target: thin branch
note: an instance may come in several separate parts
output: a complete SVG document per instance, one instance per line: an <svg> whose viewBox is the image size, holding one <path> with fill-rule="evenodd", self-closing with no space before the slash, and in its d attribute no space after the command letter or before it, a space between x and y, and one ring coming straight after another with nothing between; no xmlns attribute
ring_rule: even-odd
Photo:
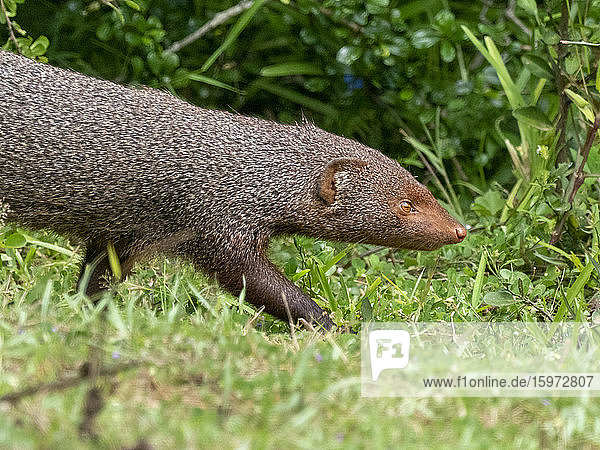
<svg viewBox="0 0 600 450"><path fill-rule="evenodd" d="M342 19L337 19L338 22L345 26L349 28L356 33L364 34L364 28L358 24L354 22ZM336 20L333 12L329 9L324 7L320 7L320 12L331 19Z"/></svg>
<svg viewBox="0 0 600 450"><path fill-rule="evenodd" d="M7 25L9 33L9 37L12 42L13 42L18 53L21 54L21 51L15 36L12 23L9 17L6 9L4 4L4 0L0 0L0 8L6 20Z"/></svg>
<svg viewBox="0 0 600 450"><path fill-rule="evenodd" d="M515 8L516 4L515 0L511 0L508 7L505 11L505 16L508 18L524 32L528 37L532 37L532 31L516 16L515 12Z"/></svg>
<svg viewBox="0 0 600 450"><path fill-rule="evenodd" d="M480 1L484 4L480 12L479 17L479 22L489 24L489 20L487 18L487 13L489 9L489 8L494 6L492 1L486 0L482 0Z"/></svg>
<svg viewBox="0 0 600 450"><path fill-rule="evenodd" d="M559 42L564 45L580 45L594 47L600 47L600 43L594 43L583 41L576 41L562 40L562 38Z"/></svg>
<svg viewBox="0 0 600 450"><path fill-rule="evenodd" d="M579 189L583 184L587 176L583 172L586 163L592 146L600 125L600 113L595 118L595 120L592 126L588 131L585 143L581 151L581 162L577 170L573 173L571 182L572 188L567 201L572 205L575 197ZM550 244L554 244L559 240L568 214L566 212L557 225L550 239Z"/></svg>
<svg viewBox="0 0 600 450"><path fill-rule="evenodd" d="M283 299L286 312L286 313L288 317L290 327L290 331L292 342L293 345L296 350L299 350L299 347L297 339L295 329L296 331L296 326L293 320L285 292L281 291L281 298Z"/></svg>
<svg viewBox="0 0 600 450"><path fill-rule="evenodd" d="M581 153L582 158L581 163L579 167L573 175L573 187L571 193L569 197L569 203L572 203L577 192L583 183L585 179L583 172L586 163L592 146L598 130L600 126L600 114L598 114L592 126L589 130Z"/></svg>
<svg viewBox="0 0 600 450"><path fill-rule="evenodd" d="M561 218L551 236L549 243L553 245L560 239L565 222L566 222L567 214L563 214Z"/></svg>
<svg viewBox="0 0 600 450"><path fill-rule="evenodd" d="M240 14L251 7L255 2L251 0L243 0L235 6L215 14L215 16L194 32L190 34L183 39L172 44L166 51L176 52L199 39L201 37L230 19Z"/></svg>
<svg viewBox="0 0 600 450"><path fill-rule="evenodd" d="M358 259L362 259L367 257L373 254L380 252L380 251L389 250L389 247L381 246L376 246L362 253L358 256Z"/></svg>
<svg viewBox="0 0 600 450"><path fill-rule="evenodd" d="M90 380L86 371L88 366L84 365L81 371L84 372L71 377L66 377L53 382L41 384L22 389L24 390L11 392L0 397L0 402L6 402L13 403L18 401L23 398L41 393L47 393L61 391L76 386ZM137 368L141 366L140 362L135 361L127 363L121 364L99 370L96 375L103 377L116 375L122 372Z"/></svg>
<svg viewBox="0 0 600 450"><path fill-rule="evenodd" d="M554 320L555 319L544 310L535 304L535 302L525 298L521 298L523 303L533 308L538 312L545 316L548 322L553 322ZM514 295L514 293L513 292L509 290L510 293Z"/></svg>
<svg viewBox="0 0 600 450"><path fill-rule="evenodd" d="M458 158L454 156L451 160L456 170L460 177L463 181L468 181L469 179L465 172Z"/></svg>
<svg viewBox="0 0 600 450"><path fill-rule="evenodd" d="M211 20L207 22L200 28L183 39L172 44L166 51L176 52L195 41L212 30L225 22L235 16L250 8L254 4L254 0L245 0L234 6L216 14ZM363 27L354 22L343 20L338 20L341 24L349 28L356 33L364 34L364 30ZM324 15L332 19L334 15L332 11L322 6L319 11Z"/></svg>

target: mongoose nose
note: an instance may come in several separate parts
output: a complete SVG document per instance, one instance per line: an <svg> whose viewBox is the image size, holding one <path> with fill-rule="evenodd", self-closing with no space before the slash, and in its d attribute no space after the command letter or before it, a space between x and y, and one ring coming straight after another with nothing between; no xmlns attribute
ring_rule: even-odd
<svg viewBox="0 0 600 450"><path fill-rule="evenodd" d="M461 226L460 226L455 229L456 235L458 239L458 242L462 242L466 236L467 234L467 232L465 228Z"/></svg>

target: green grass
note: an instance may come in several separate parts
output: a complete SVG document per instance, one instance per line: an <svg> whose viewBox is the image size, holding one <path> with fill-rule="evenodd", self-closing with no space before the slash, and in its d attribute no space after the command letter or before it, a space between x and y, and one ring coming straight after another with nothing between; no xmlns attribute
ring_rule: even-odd
<svg viewBox="0 0 600 450"><path fill-rule="evenodd" d="M266 317L254 317L254 309L218 289L216 285L181 262L159 258L143 264L96 307L74 289L78 258L35 244L16 250L6 248L0 273L0 396L13 395L12 400L0 402L0 448L120 448L144 441L157 448L262 448L266 447L345 448L413 446L425 448L482 448L500 445L508 448L569 447L594 447L600 438L600 401L589 399L450 398L369 399L360 397L360 339L357 335L298 331L290 334L288 325ZM335 320L355 326L362 311L380 320L497 320L535 318L539 311L530 304L516 301L504 306L472 306L472 290L477 278L487 293L495 282L509 287L512 280L494 276L498 259L497 250L487 249L485 276L477 277L481 253L474 250L486 236L473 235L467 243L432 253L403 252L392 255L383 251L361 257L368 248L336 246L304 238L278 240L272 247L273 259L291 275L306 273L298 279L325 306L327 294L336 297ZM53 235L38 234L37 238L69 249L67 242ZM549 296L531 302L553 314ZM90 408L90 391L101 399L102 408ZM360 304L368 300L370 309Z"/></svg>

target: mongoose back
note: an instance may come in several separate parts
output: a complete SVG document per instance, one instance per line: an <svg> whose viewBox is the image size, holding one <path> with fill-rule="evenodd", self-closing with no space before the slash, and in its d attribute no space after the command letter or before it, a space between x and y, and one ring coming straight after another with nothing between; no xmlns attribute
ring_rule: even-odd
<svg viewBox="0 0 600 450"><path fill-rule="evenodd" d="M331 329L333 322L311 298L291 282L264 256L271 236L296 233L331 240L374 244L407 249L430 250L462 241L467 233L408 171L381 153L352 140L328 133L309 123L287 125L225 112L199 108L159 90L125 87L34 61L0 50L0 199L9 206L8 220L34 229L50 229L82 240L86 246L84 266L95 263L86 289L89 295L102 290L109 267L105 247L113 242L125 276L139 258L159 251L184 256L234 294L238 294L246 282L246 300L279 318L288 321L287 303L292 320L304 319Z"/></svg>

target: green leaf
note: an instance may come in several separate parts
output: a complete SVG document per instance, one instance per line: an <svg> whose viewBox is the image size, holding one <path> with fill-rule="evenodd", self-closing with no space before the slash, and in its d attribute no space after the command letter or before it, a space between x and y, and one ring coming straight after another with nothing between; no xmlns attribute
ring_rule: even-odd
<svg viewBox="0 0 600 450"><path fill-rule="evenodd" d="M46 248L53 251L63 254L69 257L74 257L74 252L68 249L61 247L57 245L41 241L36 240L29 236L25 235L24 236L30 245L34 245L38 247Z"/></svg>
<svg viewBox="0 0 600 450"><path fill-rule="evenodd" d="M99 26L96 31L96 35L99 40L104 41L108 41L112 35L112 31L113 31L111 24L107 22Z"/></svg>
<svg viewBox="0 0 600 450"><path fill-rule="evenodd" d="M7 11L9 17L14 17L16 14L17 6L17 2L14 0L4 0L5 7Z"/></svg>
<svg viewBox="0 0 600 450"><path fill-rule="evenodd" d="M44 54L46 52L49 45L49 40L44 35L40 36L32 43L30 47L30 51L32 52L33 56L40 56Z"/></svg>
<svg viewBox="0 0 600 450"><path fill-rule="evenodd" d="M131 0L125 0L126 5L133 9L137 11L140 11L141 9L141 7L135 2Z"/></svg>
<svg viewBox="0 0 600 450"><path fill-rule="evenodd" d="M536 0L517 0L517 3L519 7L520 7L526 12L530 15L537 17L538 13L537 5L535 1Z"/></svg>
<svg viewBox="0 0 600 450"><path fill-rule="evenodd" d="M435 35L433 30L429 29L423 29L415 32L413 35L411 40L414 47L418 49L424 49L429 48L436 44L440 39L439 37Z"/></svg>
<svg viewBox="0 0 600 450"><path fill-rule="evenodd" d="M20 248L24 247L27 243L27 240L25 236L19 233L13 233L7 237L4 243L4 246L8 248Z"/></svg>
<svg viewBox="0 0 600 450"><path fill-rule="evenodd" d="M489 305L496 306L505 306L510 305L515 303L515 300L513 296L509 291L501 289L497 291L486 293L483 299L483 302Z"/></svg>
<svg viewBox="0 0 600 450"><path fill-rule="evenodd" d="M553 75L546 61L542 58L538 56L530 54L522 56L522 61L524 65L530 73L540 78L549 79L549 80L553 79Z"/></svg>
<svg viewBox="0 0 600 450"><path fill-rule="evenodd" d="M526 107L518 108L513 111L513 115L518 121L543 131L548 131L553 129L553 125L547 117L538 107L534 106L528 106Z"/></svg>
<svg viewBox="0 0 600 450"><path fill-rule="evenodd" d="M476 213L481 216L494 216L506 206L506 202L500 193L496 190L488 190L486 193L476 198L475 199L471 208Z"/></svg>
<svg viewBox="0 0 600 450"><path fill-rule="evenodd" d="M335 255L324 265L323 270L326 273L336 264L347 254L347 250L344 250L339 253Z"/></svg>
<svg viewBox="0 0 600 450"><path fill-rule="evenodd" d="M362 54L362 49L359 47L347 46L343 46L345 47L340 48L336 56L336 60L341 63L345 65L352 65L355 61L359 59Z"/></svg>
<svg viewBox="0 0 600 450"><path fill-rule="evenodd" d="M535 105L539 99L547 80L543 78L542 78L538 80L538 82L535 88L530 97L530 105Z"/></svg>
<svg viewBox="0 0 600 450"><path fill-rule="evenodd" d="M600 65L597 70L596 77L595 86L597 91L600 92Z"/></svg>
<svg viewBox="0 0 600 450"><path fill-rule="evenodd" d="M154 52L152 52L148 54L147 58L147 62L150 69L153 74L157 76L160 74L161 70L162 60L159 55Z"/></svg>
<svg viewBox="0 0 600 450"><path fill-rule="evenodd" d="M569 75L573 75L580 67L580 61L576 54L569 54L565 59L565 70Z"/></svg>
<svg viewBox="0 0 600 450"><path fill-rule="evenodd" d="M486 48L485 47L479 40L470 30L469 28L464 25L460 25L466 35L469 39L488 61L489 61L490 55Z"/></svg>
<svg viewBox="0 0 600 450"><path fill-rule="evenodd" d="M162 66L166 71L170 72L175 70L179 66L180 62L179 56L175 53L168 51L162 52Z"/></svg>
<svg viewBox="0 0 600 450"><path fill-rule="evenodd" d="M373 293L382 281L381 277L378 277L367 289L364 294L363 298L367 298L368 297Z"/></svg>
<svg viewBox="0 0 600 450"><path fill-rule="evenodd" d="M494 42L489 36L485 36L484 39L489 55L489 61L496 71L506 94L513 109L514 109L525 104L520 92L512 79Z"/></svg>
<svg viewBox="0 0 600 450"><path fill-rule="evenodd" d="M581 261L577 256L572 253L568 254L563 250L550 244L540 241L539 244L540 245L553 251L559 254L565 258L571 261L579 270L583 270L584 267Z"/></svg>
<svg viewBox="0 0 600 450"><path fill-rule="evenodd" d="M373 14L384 14L389 5L389 0L367 0L366 3L366 9L368 13Z"/></svg>
<svg viewBox="0 0 600 450"><path fill-rule="evenodd" d="M591 275L593 269L593 265L590 261L584 268L576 279L571 286L567 289L566 298L569 304L573 304L578 294L582 291L589 279Z"/></svg>
<svg viewBox="0 0 600 450"><path fill-rule="evenodd" d="M316 273L322 291L322 295L327 299L331 310L336 311L340 309L337 303L337 300L332 291L327 277L324 271L318 262L316 262L313 269Z"/></svg>
<svg viewBox="0 0 600 450"><path fill-rule="evenodd" d="M589 104L583 97L569 89L564 89L564 91L569 97L576 105L579 108L584 108L585 106L589 106Z"/></svg>
<svg viewBox="0 0 600 450"><path fill-rule="evenodd" d="M367 289L361 300L361 314L364 320L371 320L373 308L371 303L368 299L376 289L382 281L381 277L378 277Z"/></svg>
<svg viewBox="0 0 600 450"><path fill-rule="evenodd" d="M441 43L440 52L443 61L447 63L451 62L455 59L456 51L453 45L448 41L444 41Z"/></svg>
<svg viewBox="0 0 600 450"><path fill-rule="evenodd" d="M552 30L548 29L545 29L542 33L542 41L548 45L557 45L560 41L560 37L557 33Z"/></svg>
<svg viewBox="0 0 600 450"><path fill-rule="evenodd" d="M365 321L369 321L373 318L372 317L373 308L368 298L363 298L361 304L361 309L360 307L362 319Z"/></svg>
<svg viewBox="0 0 600 450"><path fill-rule="evenodd" d="M434 19L440 30L443 33L447 35L451 33L454 25L455 25L455 15L451 11L443 9L436 14Z"/></svg>
<svg viewBox="0 0 600 450"><path fill-rule="evenodd" d="M267 0L255 0L254 4L246 11L244 13L231 29L223 43L207 60L200 69L201 72L208 70L220 55L235 42L235 41L261 7L265 4Z"/></svg>
<svg viewBox="0 0 600 450"><path fill-rule="evenodd" d="M118 280L120 280L122 275L121 265L119 259L119 258L114 245L112 242L108 242L107 249L109 263L113 276Z"/></svg>
<svg viewBox="0 0 600 450"><path fill-rule="evenodd" d="M310 269L305 269L295 274L291 277L292 281L295 282L302 278L303 277L310 272Z"/></svg>
<svg viewBox="0 0 600 450"><path fill-rule="evenodd" d="M514 109L525 105L525 103L520 92L510 76L496 47L492 40L487 35L484 39L486 46L484 46L466 26L461 25L461 27L469 39L482 54L497 72L498 76L512 108Z"/></svg>
<svg viewBox="0 0 600 450"><path fill-rule="evenodd" d="M323 73L322 69L316 64L308 62L287 62L263 67L260 72L260 75L266 77L276 77L296 75L322 75Z"/></svg>
<svg viewBox="0 0 600 450"><path fill-rule="evenodd" d="M143 71L144 67L144 61L138 56L133 56L130 61L134 74L139 74Z"/></svg>
<svg viewBox="0 0 600 450"><path fill-rule="evenodd" d="M564 89L564 91L570 99L574 102L577 107L589 121L593 123L595 119L593 111L588 101L578 94L574 92L569 89Z"/></svg>

